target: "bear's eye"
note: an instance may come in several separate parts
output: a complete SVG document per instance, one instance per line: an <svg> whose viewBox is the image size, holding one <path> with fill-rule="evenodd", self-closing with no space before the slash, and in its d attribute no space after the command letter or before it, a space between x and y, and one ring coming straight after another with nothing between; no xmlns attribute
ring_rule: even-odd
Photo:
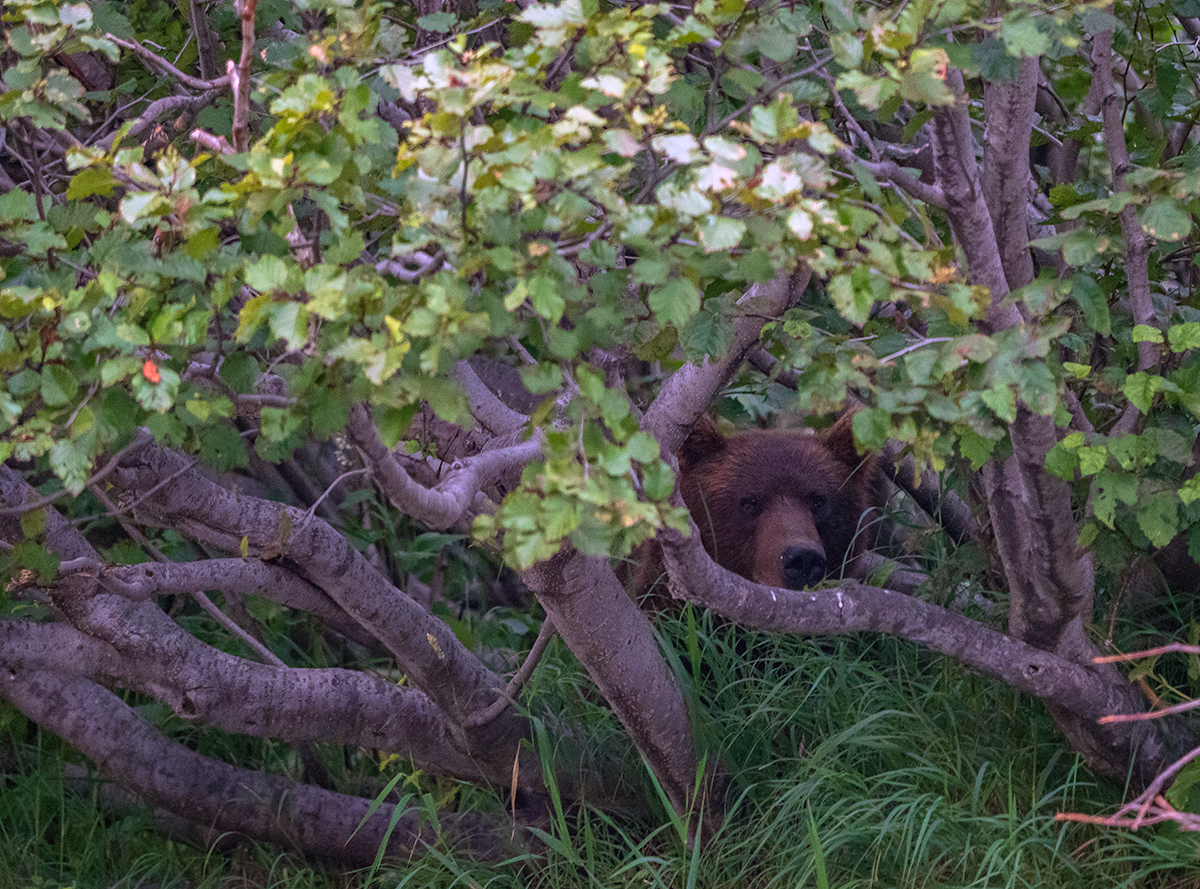
<svg viewBox="0 0 1200 889"><path fill-rule="evenodd" d="M742 497L739 503L740 508L744 515L750 518L756 518L762 511L762 502L761 498L753 496Z"/></svg>
<svg viewBox="0 0 1200 889"><path fill-rule="evenodd" d="M820 494L812 494L809 499L809 506L815 520L819 523L829 517L830 507L829 499L825 496Z"/></svg>

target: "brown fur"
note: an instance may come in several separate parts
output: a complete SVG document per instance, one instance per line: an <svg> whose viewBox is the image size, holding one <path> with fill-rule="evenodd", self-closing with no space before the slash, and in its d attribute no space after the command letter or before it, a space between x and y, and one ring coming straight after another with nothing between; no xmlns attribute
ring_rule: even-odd
<svg viewBox="0 0 1200 889"><path fill-rule="evenodd" d="M853 562L870 538L864 512L881 502L882 479L875 454L859 457L853 439L849 413L822 434L791 430L746 432L726 438L710 417L702 418L679 451L681 493L710 555L722 566L758 583L797 590L811 586L828 576L855 573Z"/></svg>

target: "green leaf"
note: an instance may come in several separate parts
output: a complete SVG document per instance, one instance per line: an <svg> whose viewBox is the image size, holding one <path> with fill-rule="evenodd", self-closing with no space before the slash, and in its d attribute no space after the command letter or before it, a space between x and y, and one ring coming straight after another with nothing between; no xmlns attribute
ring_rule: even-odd
<svg viewBox="0 0 1200 889"><path fill-rule="evenodd" d="M1104 468L1108 459L1108 450L1103 444L1081 447L1076 450L1079 462L1080 473L1085 476L1094 475Z"/></svg>
<svg viewBox="0 0 1200 889"><path fill-rule="evenodd" d="M1158 547L1167 546L1178 532L1178 498L1173 492L1158 492L1138 500L1136 516L1139 527L1154 546Z"/></svg>
<svg viewBox="0 0 1200 889"><path fill-rule="evenodd" d="M560 294L561 282L556 279L544 276L537 276L529 284L531 305L537 313L556 325L561 319L566 307L566 302Z"/></svg>
<svg viewBox="0 0 1200 889"><path fill-rule="evenodd" d="M743 220L711 215L702 220L697 230L701 242L706 252L723 252L731 250L738 246L746 232L746 226Z"/></svg>
<svg viewBox="0 0 1200 889"><path fill-rule="evenodd" d="M90 475L92 458L91 449L80 440L62 439L55 443L49 454L49 459L52 470L62 481L66 489L75 496L81 493Z"/></svg>
<svg viewBox="0 0 1200 889"><path fill-rule="evenodd" d="M221 472L229 471L246 466L249 460L249 453L246 443L236 428L224 423L218 423L206 428L200 439L199 456L206 464Z"/></svg>
<svg viewBox="0 0 1200 889"><path fill-rule="evenodd" d="M1164 342L1163 334L1161 330L1144 324L1138 324L1133 327L1132 334L1132 342L1136 343L1145 342L1160 344Z"/></svg>
<svg viewBox="0 0 1200 889"><path fill-rule="evenodd" d="M68 200L78 200L97 195L105 197L111 194L117 184L111 170L105 167L95 166L83 169L71 179L65 195Z"/></svg>
<svg viewBox="0 0 1200 889"><path fill-rule="evenodd" d="M1184 239L1190 234L1192 225L1191 217L1185 206L1172 199L1155 201L1143 209L1139 215L1139 220L1145 232L1158 240L1176 242Z"/></svg>
<svg viewBox="0 0 1200 889"><path fill-rule="evenodd" d="M1184 505L1189 505L1200 498L1200 476L1194 476L1184 482L1179 490L1178 495Z"/></svg>
<svg viewBox="0 0 1200 889"><path fill-rule="evenodd" d="M852 419L852 426L855 439L861 446L872 450L882 448L887 442L891 433L891 417L888 411L878 408L866 408L856 412Z"/></svg>
<svg viewBox="0 0 1200 889"><path fill-rule="evenodd" d="M648 305L660 322L665 325L671 325L678 329L682 329L692 317L701 309L701 293L689 279L677 278L650 290L648 297Z"/></svg>
<svg viewBox="0 0 1200 889"><path fill-rule="evenodd" d="M73 402L78 392L78 383L75 377L64 365L49 365L44 370L41 376L41 382L40 393L43 400L48 406L57 407L69 404Z"/></svg>
<svg viewBox="0 0 1200 889"><path fill-rule="evenodd" d="M1193 321L1171 326L1168 330L1167 337L1171 350L1177 354L1191 349L1200 349L1200 322Z"/></svg>
<svg viewBox="0 0 1200 889"><path fill-rule="evenodd" d="M239 351L227 356L220 366L219 375L224 382L236 393L248 393L253 392L258 380L260 373L258 362L252 354Z"/></svg>
<svg viewBox="0 0 1200 889"><path fill-rule="evenodd" d="M1091 501L1095 517L1111 529L1115 529L1115 516L1117 504L1133 505L1137 500L1137 477L1133 474L1104 469L1094 477L1091 488Z"/></svg>
<svg viewBox="0 0 1200 889"><path fill-rule="evenodd" d="M1071 278L1070 294L1081 310L1089 326L1102 336L1111 336L1111 319L1106 296L1093 277L1078 272Z"/></svg>
<svg viewBox="0 0 1200 889"><path fill-rule="evenodd" d="M1124 394L1137 409L1144 413L1149 413L1155 394L1163 388L1164 381L1162 377L1142 372L1137 372L1128 376L1123 387Z"/></svg>
<svg viewBox="0 0 1200 889"><path fill-rule="evenodd" d="M995 442L981 436L972 430L966 429L959 433L959 451L970 463L973 469L977 471L990 459L995 446Z"/></svg>
<svg viewBox="0 0 1200 889"><path fill-rule="evenodd" d="M257 262L247 264L245 272L246 285L262 293L266 293L276 290L286 290L288 283L288 269L282 258L271 255L266 255L259 258Z"/></svg>
<svg viewBox="0 0 1200 889"><path fill-rule="evenodd" d="M1072 481L1076 470L1079 466L1080 461L1075 451L1065 446L1063 442L1058 442L1047 454L1045 464L1047 471L1067 481Z"/></svg>
<svg viewBox="0 0 1200 889"><path fill-rule="evenodd" d="M417 18L416 25L423 30L438 33L446 33L452 31L458 19L454 13L446 12L440 12L423 15Z"/></svg>
<svg viewBox="0 0 1200 889"><path fill-rule="evenodd" d="M31 540L23 540L14 545L11 554L12 566L27 569L37 572L39 583L48 584L53 581L58 571L61 561L60 557L41 544Z"/></svg>

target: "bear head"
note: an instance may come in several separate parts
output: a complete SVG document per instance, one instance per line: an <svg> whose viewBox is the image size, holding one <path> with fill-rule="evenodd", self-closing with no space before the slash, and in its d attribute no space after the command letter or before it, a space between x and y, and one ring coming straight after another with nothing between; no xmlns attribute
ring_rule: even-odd
<svg viewBox="0 0 1200 889"><path fill-rule="evenodd" d="M681 494L701 534L703 545L716 562L756 583L801 590L847 569L867 537L863 512L882 501L882 479L875 454L858 455L851 427L852 414L846 414L822 434L803 430L752 431L726 437L709 416L701 419L678 452Z"/></svg>

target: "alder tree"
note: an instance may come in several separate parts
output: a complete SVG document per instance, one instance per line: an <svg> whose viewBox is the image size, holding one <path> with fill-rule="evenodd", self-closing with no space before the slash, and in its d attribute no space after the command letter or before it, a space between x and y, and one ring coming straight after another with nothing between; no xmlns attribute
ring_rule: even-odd
<svg viewBox="0 0 1200 889"><path fill-rule="evenodd" d="M403 856L430 834L428 809L331 783L314 744L503 794L508 812L434 811L439 833L482 854L498 854L558 799L617 809L654 794L630 791L629 750L702 842L724 813L722 750L702 749L676 660L665 654L630 567L660 552L655 601L711 611L733 625L785 634L889 633L1042 700L1071 747L1096 771L1147 785L1196 743L1187 718L1099 723L1101 716L1149 711L1152 700L1113 663L1112 621L1130 599L1195 588L1200 547L1200 480L1194 475L1200 404L1200 319L1193 221L1200 189L1195 5L698 2L693 5L273 2L169 5L7 0L0 60L0 570L0 698L78 750L106 780L190 822L352 862L371 862L381 846ZM713 564L675 493L675 451L705 411L748 425L778 415L819 425L851 406L858 446L881 451L898 491L945 545L977 553L978 571L947 589L919 551L879 558L875 572L803 591L762 588ZM565 715L529 708L522 691L558 635L626 734L597 740ZM196 740L209 730L276 739L304 766L270 771L211 759Z"/></svg>

